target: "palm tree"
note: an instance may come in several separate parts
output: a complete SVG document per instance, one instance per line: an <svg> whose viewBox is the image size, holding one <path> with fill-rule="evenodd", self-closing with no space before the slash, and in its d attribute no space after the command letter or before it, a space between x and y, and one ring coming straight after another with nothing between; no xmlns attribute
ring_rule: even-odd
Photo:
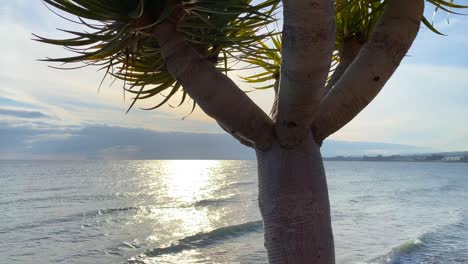
<svg viewBox="0 0 468 264"><path fill-rule="evenodd" d="M130 109L137 100L150 99L168 89L168 95L152 109L168 103L177 93L182 93L182 104L188 97L227 131L242 143L255 149L258 161L259 187L259 206L264 223L266 247L270 263L305 263L330 264L335 262L328 193L320 146L325 139L348 123L373 100L395 71L415 39L421 23L440 34L423 15L425 0L282 0L187 0L43 0L51 10L67 19L86 26L90 32L65 30L74 37L58 40L36 37L41 42L62 46L78 54L65 58L49 58L47 61L99 66L114 77L125 81L124 90L134 95ZM245 80L260 89L274 88L277 95L271 117L264 113L226 74L236 70ZM442 0L427 0L426 4L450 13L465 6ZM249 75L245 68L260 68L259 73ZM279 30L276 24L281 11L283 30ZM77 17L63 16L64 12Z"/></svg>

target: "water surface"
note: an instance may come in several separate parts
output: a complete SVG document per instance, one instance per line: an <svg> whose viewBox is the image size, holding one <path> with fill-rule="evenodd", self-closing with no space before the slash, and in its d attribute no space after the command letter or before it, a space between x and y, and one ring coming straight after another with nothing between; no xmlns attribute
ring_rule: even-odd
<svg viewBox="0 0 468 264"><path fill-rule="evenodd" d="M263 245L262 222L258 211L257 198L256 165L254 161L72 161L68 162L30 161L0 161L0 263L237 263L266 263L266 255ZM326 162L331 197L333 225L336 243L337 263L344 264L351 263L400 264L409 263L468 263L468 164L425 163Z"/></svg>

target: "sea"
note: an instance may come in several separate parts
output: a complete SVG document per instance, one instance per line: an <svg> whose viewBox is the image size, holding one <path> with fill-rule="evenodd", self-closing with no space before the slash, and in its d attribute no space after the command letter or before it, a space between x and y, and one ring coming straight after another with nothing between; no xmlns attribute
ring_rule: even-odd
<svg viewBox="0 0 468 264"><path fill-rule="evenodd" d="M263 227L258 208L256 161L175 161L0 161L0 264L59 263L174 263L180 264L201 263L268 263L263 243ZM331 199L333 226L336 248L336 262L340 264L451 264L468 263L468 164L452 163L345 162L325 162Z"/></svg>

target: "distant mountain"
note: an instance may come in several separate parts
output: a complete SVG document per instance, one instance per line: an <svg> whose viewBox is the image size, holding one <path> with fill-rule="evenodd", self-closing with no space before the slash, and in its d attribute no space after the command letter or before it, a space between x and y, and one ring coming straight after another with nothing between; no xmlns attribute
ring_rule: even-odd
<svg viewBox="0 0 468 264"><path fill-rule="evenodd" d="M65 130L43 130L25 127L0 127L0 159L134 159L255 159L254 151L240 144L230 136L226 134L215 134L168 132L161 132L136 128L115 127L99 125ZM405 145L368 142L357 142L326 140L322 148L323 157L347 156L409 154L435 152L431 149Z"/></svg>
<svg viewBox="0 0 468 264"><path fill-rule="evenodd" d="M444 153L430 153L426 154L404 155L375 155L369 156L365 155L361 156L341 156L329 157L323 158L327 161L355 161L378 162L459 162L468 163L468 152L446 152Z"/></svg>
<svg viewBox="0 0 468 264"><path fill-rule="evenodd" d="M464 156L468 155L468 151L459 151L455 152L446 152L436 153L444 156Z"/></svg>
<svg viewBox="0 0 468 264"><path fill-rule="evenodd" d="M346 156L381 155L402 155L422 153L428 153L437 152L437 150L430 148L420 147L408 145L387 143L371 142L345 141L332 140L328 140L324 142L322 149L322 155L325 157Z"/></svg>

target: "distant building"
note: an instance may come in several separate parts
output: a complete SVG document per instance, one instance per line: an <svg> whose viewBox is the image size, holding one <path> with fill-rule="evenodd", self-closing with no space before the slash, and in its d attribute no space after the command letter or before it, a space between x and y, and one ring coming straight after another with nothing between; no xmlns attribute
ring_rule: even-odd
<svg viewBox="0 0 468 264"><path fill-rule="evenodd" d="M448 157L444 157L442 160L442 161L451 162L458 162L463 160L465 158L462 156L446 156Z"/></svg>
<svg viewBox="0 0 468 264"><path fill-rule="evenodd" d="M443 161L445 157L439 154L432 154L432 155L425 157L425 159L423 160L428 161Z"/></svg>
<svg viewBox="0 0 468 264"><path fill-rule="evenodd" d="M467 163L468 163L468 155L467 155L463 156L463 157L460 161Z"/></svg>

